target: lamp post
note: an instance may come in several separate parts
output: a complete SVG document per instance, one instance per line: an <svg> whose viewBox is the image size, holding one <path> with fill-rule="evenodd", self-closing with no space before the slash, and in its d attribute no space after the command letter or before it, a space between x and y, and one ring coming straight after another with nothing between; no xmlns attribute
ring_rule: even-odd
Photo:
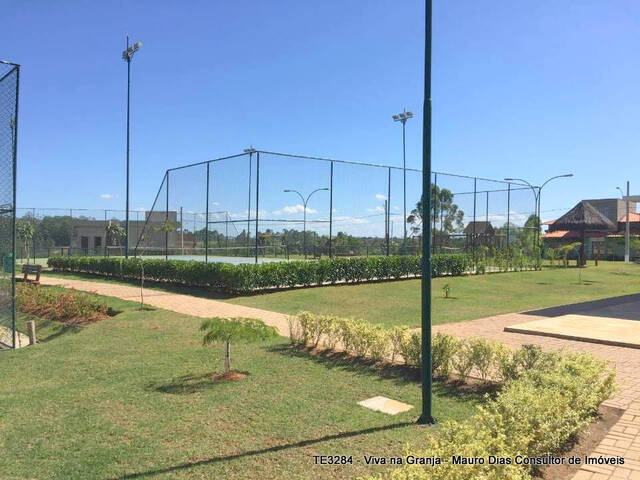
<svg viewBox="0 0 640 480"><path fill-rule="evenodd" d="M407 120L413 117L413 113L411 111L407 112L405 108L403 112L392 116L394 122L401 122L402 126L402 135L403 157L403 246L402 253L406 254L406 241L407 235L406 222L407 215L406 208L406 153L405 130Z"/></svg>
<svg viewBox="0 0 640 480"><path fill-rule="evenodd" d="M299 195L303 203L303 208L304 212L303 219L303 246L304 258L307 259L306 248L306 219L307 205L310 198L313 194L319 191L329 191L329 188L318 188L310 193L306 198L306 200L300 192L296 190L290 189L285 189L284 192L287 193L295 193Z"/></svg>
<svg viewBox="0 0 640 480"><path fill-rule="evenodd" d="M616 187L620 192L623 198L626 199L626 214L625 237L625 263L629 263L630 259L630 207L629 203L630 189L630 181L626 181L627 191L626 197L620 187Z"/></svg>
<svg viewBox="0 0 640 480"><path fill-rule="evenodd" d="M434 424L432 405L432 369L431 348L432 336L431 285L431 222L422 220L421 312L421 389L422 411L417 423L430 425ZM425 35L424 68L423 125L422 139L423 143L422 160L422 190L423 212L431 212L431 61L432 39L432 0L425 0Z"/></svg>
<svg viewBox="0 0 640 480"><path fill-rule="evenodd" d="M531 188L534 194L535 205L534 208L534 213L537 219L536 245L539 249L540 245L540 231L541 221L540 216L541 212L540 207L541 190L550 182L555 179L573 177L573 173L568 173L570 174L565 174L554 176L546 180L541 186L537 187L534 186L526 180L518 178L505 178L504 180L509 182L513 181L517 181L522 182L527 185Z"/></svg>
<svg viewBox="0 0 640 480"><path fill-rule="evenodd" d="M130 175L129 171L130 133L130 82L131 60L134 53L142 47L142 43L138 42L131 46L129 46L129 37L127 36L126 50L123 52L122 57L125 62L127 62L127 122L126 145L126 191L125 236L125 257L128 258L129 250L129 197Z"/></svg>

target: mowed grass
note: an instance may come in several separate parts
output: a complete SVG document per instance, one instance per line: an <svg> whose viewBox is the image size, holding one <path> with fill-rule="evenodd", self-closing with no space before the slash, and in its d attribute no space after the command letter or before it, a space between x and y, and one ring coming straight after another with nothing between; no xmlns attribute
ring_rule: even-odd
<svg viewBox="0 0 640 480"><path fill-rule="evenodd" d="M353 478L374 470L364 465L363 455L402 455L407 441L418 445L439 429L415 425L419 412L420 388L416 380L394 373L383 376L370 366L326 357L315 357L290 349L284 338L265 344L232 346L233 368L248 375L242 382L214 383L207 376L223 370L223 349L201 347L200 319L163 310L139 310L137 304L113 299L105 299L120 314L86 327L61 329L50 322L38 322L41 345L0 353L0 438L1 442L0 469L2 479L44 478L51 479L226 478L261 479L306 478ZM462 393L451 386L435 383L435 415L440 420L466 418L483 397L476 393ZM415 405L414 410L393 417L359 407L356 402L377 395L382 395ZM314 465L313 454L353 454L354 465L335 467Z"/></svg>
<svg viewBox="0 0 640 480"><path fill-rule="evenodd" d="M432 279L433 324L450 323L495 315L587 301L640 292L640 265L617 262L600 262L597 268L591 261L586 269L547 267L541 271L516 272ZM286 313L294 313L305 310L317 313L364 318L372 322L388 325L405 325L418 326L420 322L420 280L403 280L398 281L356 285L342 285L292 290L233 298L226 300L233 303ZM450 298L446 299L443 290L445 283L451 287Z"/></svg>

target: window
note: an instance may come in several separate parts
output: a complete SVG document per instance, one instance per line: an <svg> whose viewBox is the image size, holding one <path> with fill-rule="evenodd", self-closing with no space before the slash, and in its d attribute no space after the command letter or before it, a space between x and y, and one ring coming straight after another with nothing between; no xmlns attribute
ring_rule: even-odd
<svg viewBox="0 0 640 480"><path fill-rule="evenodd" d="M102 245L102 237L100 236L95 236L94 239L94 248L97 249L101 247Z"/></svg>

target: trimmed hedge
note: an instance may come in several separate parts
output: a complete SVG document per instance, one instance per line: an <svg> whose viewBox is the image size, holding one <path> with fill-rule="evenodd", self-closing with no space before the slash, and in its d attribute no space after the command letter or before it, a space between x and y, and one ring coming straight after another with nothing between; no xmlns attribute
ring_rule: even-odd
<svg viewBox="0 0 640 480"><path fill-rule="evenodd" d="M189 286L204 287L230 293L246 293L277 288L287 288L344 282L351 283L419 276L421 272L421 257L403 256L323 259L315 261L296 261L235 265L223 263L207 263L195 261L169 260L154 259L150 260L98 257L59 256L48 258L48 265L55 270L101 275L129 279L140 279L144 268L144 278L149 280ZM461 254L443 255L432 255L432 276L461 275L469 270L470 257Z"/></svg>
<svg viewBox="0 0 640 480"><path fill-rule="evenodd" d="M535 465L517 464L516 458L539 458L560 453L568 442L593 421L601 403L615 392L615 373L606 362L586 353L562 353L544 352L537 346L525 345L514 351L501 344L480 338L460 339L438 332L432 339L433 374L439 377L449 377L452 372L464 383L473 372L483 379L496 381L500 390L496 397L476 407L474 414L462 422L450 421L443 424L438 435L428 437L425 444L408 447L405 458L440 458L441 464L427 466L414 463L404 463L402 467L365 479L370 480L488 480L531 480ZM301 312L289 320L292 343L307 347L341 348L353 355L383 362L392 361L399 354L408 365L420 367L420 332L403 326L389 329L360 320ZM482 459L477 463L458 465L452 460L460 456L470 459ZM508 459L510 463L490 463L490 456Z"/></svg>

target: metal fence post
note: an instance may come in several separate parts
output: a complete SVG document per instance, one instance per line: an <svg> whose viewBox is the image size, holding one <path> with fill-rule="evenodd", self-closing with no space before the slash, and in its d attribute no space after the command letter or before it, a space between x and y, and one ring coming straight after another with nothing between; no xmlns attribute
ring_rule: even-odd
<svg viewBox="0 0 640 480"><path fill-rule="evenodd" d="M12 326L12 347L16 349L16 321L17 317L16 304L15 273L16 275L15 262L16 234L16 222L17 172L17 145L18 123L18 104L19 94L20 72L20 65L14 67L16 72L15 115L13 123L13 153L12 157L13 163L12 168L13 182L12 203L12 250L13 254L12 263L12 283L11 287L12 303L12 316L11 320Z"/></svg>
<svg viewBox="0 0 640 480"><path fill-rule="evenodd" d="M330 163L330 191L329 214L329 255L330 259L333 258L332 241L332 230L333 208L333 183L334 163L332 160Z"/></svg>
<svg viewBox="0 0 640 480"><path fill-rule="evenodd" d="M436 227L437 207L439 203L438 193L437 172L434 175L434 185L433 192L434 190L433 201L433 236L432 234L433 239L431 247L431 253L435 252L436 244ZM431 192L428 193L431 195ZM424 212L424 205L423 210Z"/></svg>
<svg viewBox="0 0 640 480"><path fill-rule="evenodd" d="M108 213L107 215L108 210L105 209L104 211L105 231L105 235L103 252L103 256L106 257L107 255L108 233L107 229L108 223L107 224L108 220L107 221Z"/></svg>
<svg viewBox="0 0 640 480"><path fill-rule="evenodd" d="M473 216L472 239L472 253L474 257L474 262L475 260L475 254L476 232L476 206L477 182L477 178L474 178L474 189L473 212Z"/></svg>
<svg viewBox="0 0 640 480"><path fill-rule="evenodd" d="M246 232L247 258L250 254L250 222L251 200L251 192L252 170L252 156L253 152L251 150L249 153L249 168L248 191L248 197L247 220L247 230Z"/></svg>
<svg viewBox="0 0 640 480"><path fill-rule="evenodd" d="M485 223L486 221L485 230L485 243L489 244L489 234L488 230L489 220L489 190L487 190L486 193L486 206L485 219L486 217Z"/></svg>
<svg viewBox="0 0 640 480"><path fill-rule="evenodd" d="M70 256L72 252L72 247L71 245L73 241L74 232L73 225L73 210L71 209L69 210L70 222L70 237L68 255Z"/></svg>
<svg viewBox="0 0 640 480"><path fill-rule="evenodd" d="M260 162L260 153L258 150L257 154L256 167L256 210L255 208L256 215L255 224L256 228L255 239L255 262L257 265L258 261L259 233L259 184Z"/></svg>
<svg viewBox="0 0 640 480"><path fill-rule="evenodd" d="M165 223L165 260L168 260L168 227L169 205L169 171L167 171L166 178L167 189L166 190L166 202Z"/></svg>
<svg viewBox="0 0 640 480"><path fill-rule="evenodd" d="M209 244L208 246L209 232L209 202L210 180L210 163L206 163L206 173L207 177L206 182L206 195L205 218L205 263L208 263L208 252Z"/></svg>
<svg viewBox="0 0 640 480"><path fill-rule="evenodd" d="M511 183L508 183L507 208L507 234L506 238L507 240L506 247L508 250L510 243L510 207L511 187Z"/></svg>
<svg viewBox="0 0 640 480"><path fill-rule="evenodd" d="M388 171L388 187L387 204L386 221L387 241L386 256L390 256L390 219L391 213L390 215L391 203L391 169L389 166Z"/></svg>

